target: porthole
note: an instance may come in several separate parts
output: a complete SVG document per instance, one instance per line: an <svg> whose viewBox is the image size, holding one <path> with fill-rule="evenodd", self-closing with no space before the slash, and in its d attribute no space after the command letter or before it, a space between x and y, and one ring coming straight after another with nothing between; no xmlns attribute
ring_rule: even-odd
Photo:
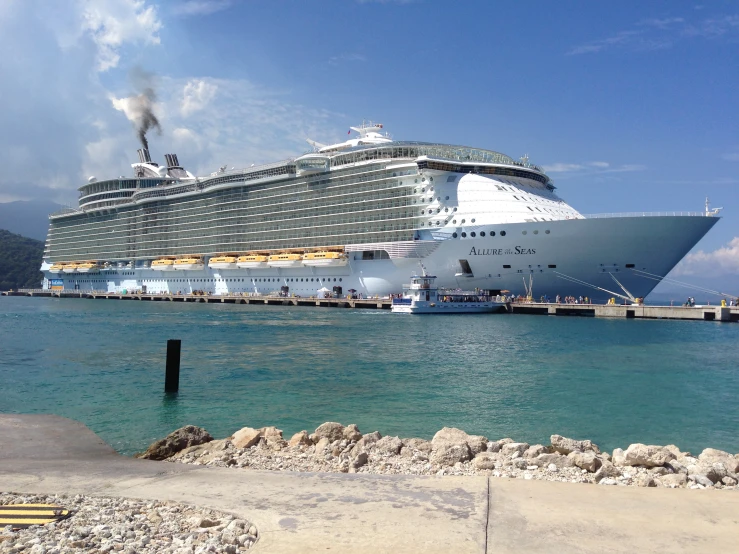
<svg viewBox="0 0 739 554"><path fill-rule="evenodd" d="M433 177L429 177L429 181L432 182L433 182Z"/></svg>
<svg viewBox="0 0 739 554"><path fill-rule="evenodd" d="M481 231L480 234L481 237L485 237L485 232L483 231Z"/></svg>
<svg viewBox="0 0 739 554"><path fill-rule="evenodd" d="M429 192L433 192L434 190L433 186L432 188L431 186L429 189Z"/></svg>
<svg viewBox="0 0 739 554"><path fill-rule="evenodd" d="M425 187L424 189L423 187L421 190L422 193L426 191Z"/></svg>
<svg viewBox="0 0 739 554"><path fill-rule="evenodd" d="M506 231L500 231L500 235L502 236L506 236Z"/></svg>
<svg viewBox="0 0 739 554"><path fill-rule="evenodd" d="M534 230L533 233L534 235L535 233L535 235L539 233L539 232L538 230Z"/></svg>
<svg viewBox="0 0 739 554"><path fill-rule="evenodd" d="M522 231L522 234L525 235L527 234L527 231L523 230L525 231Z"/></svg>
<svg viewBox="0 0 739 554"><path fill-rule="evenodd" d="M437 197L437 201L441 201L441 197Z"/></svg>
<svg viewBox="0 0 739 554"><path fill-rule="evenodd" d="M471 218L471 223L476 223L474 222L476 221L474 217L472 220Z"/></svg>
<svg viewBox="0 0 739 554"><path fill-rule="evenodd" d="M454 224L458 223L457 222L457 220L455 219L451 222Z"/></svg>
<svg viewBox="0 0 739 554"><path fill-rule="evenodd" d="M474 238L476 235L476 233L475 232L471 232L470 235L470 236Z"/></svg>
<svg viewBox="0 0 739 554"><path fill-rule="evenodd" d="M454 207L453 210L455 213L457 211L457 207Z"/></svg>
<svg viewBox="0 0 739 554"><path fill-rule="evenodd" d="M550 234L550 230L545 230L545 234Z"/></svg>
<svg viewBox="0 0 739 554"><path fill-rule="evenodd" d="M438 208L437 207L436 213L440 213L441 210Z"/></svg>
<svg viewBox="0 0 739 554"><path fill-rule="evenodd" d="M426 181L426 178L424 177L422 177L421 181L424 182Z"/></svg>
<svg viewBox="0 0 739 554"><path fill-rule="evenodd" d="M461 222L461 224L464 224L466 220L464 219L462 219Z"/></svg>
<svg viewBox="0 0 739 554"><path fill-rule="evenodd" d="M462 232L461 235L464 239L467 235L466 234L466 233L467 232Z"/></svg>
<svg viewBox="0 0 739 554"><path fill-rule="evenodd" d="M449 209L448 207L443 210L448 213Z"/></svg>
<svg viewBox="0 0 739 554"><path fill-rule="evenodd" d="M418 179L415 179L414 182L415 183L417 184L418 183Z"/></svg>
<svg viewBox="0 0 739 554"><path fill-rule="evenodd" d="M458 236L456 232L455 231L452 235L453 238L457 238Z"/></svg>
<svg viewBox="0 0 739 554"><path fill-rule="evenodd" d="M339 278L339 282L343 281L342 280L342 278Z"/></svg>

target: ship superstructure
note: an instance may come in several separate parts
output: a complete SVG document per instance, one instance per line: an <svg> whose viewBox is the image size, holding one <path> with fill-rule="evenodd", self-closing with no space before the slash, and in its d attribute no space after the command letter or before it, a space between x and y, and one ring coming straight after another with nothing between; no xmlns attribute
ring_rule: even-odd
<svg viewBox="0 0 739 554"><path fill-rule="evenodd" d="M183 169L176 155L166 153L164 165L152 161L148 150L139 149L139 162L132 165L134 177L89 182L80 188L79 207L51 215L43 267L46 287L161 292L249 292L265 294L285 288L305 296L326 285L339 286L374 296L399 292L410 267L422 261L445 287L519 290L524 275L535 274L536 294L580 294L582 286L562 279L561 274L595 285L614 283L608 274L619 272L619 280L638 296L644 296L657 284L627 270L635 268L664 276L718 219L713 212L685 215L587 218L561 199L547 174L525 157L518 160L491 150L424 142L394 141L374 123L351 128L358 134L344 143L329 145L309 141L315 150L296 158L241 170L220 170L200 178ZM87 273L83 277L78 269L83 263ZM595 289L582 294L597 297Z"/></svg>

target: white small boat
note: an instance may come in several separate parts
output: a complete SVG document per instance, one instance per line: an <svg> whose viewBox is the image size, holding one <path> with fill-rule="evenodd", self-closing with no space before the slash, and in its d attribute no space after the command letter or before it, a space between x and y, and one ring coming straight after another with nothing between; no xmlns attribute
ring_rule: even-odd
<svg viewBox="0 0 739 554"><path fill-rule="evenodd" d="M298 267L303 266L303 256L299 254L287 253L270 255L267 260L267 265L271 267L281 268Z"/></svg>
<svg viewBox="0 0 739 554"><path fill-rule="evenodd" d="M247 255L243 256L239 256L236 262L236 266L239 268L249 269L260 268L264 268L268 267L267 260L268 259L266 255Z"/></svg>
<svg viewBox="0 0 739 554"><path fill-rule="evenodd" d="M77 265L77 272L82 273L97 273L99 270L97 263L91 262L85 262Z"/></svg>
<svg viewBox="0 0 739 554"><path fill-rule="evenodd" d="M303 257L302 263L307 266L324 267L344 266L348 264L348 259L345 253L340 252L324 251L306 253Z"/></svg>
<svg viewBox="0 0 739 554"><path fill-rule="evenodd" d="M174 271L174 260L169 258L161 259L154 260L151 264L151 269L159 271Z"/></svg>
<svg viewBox="0 0 739 554"><path fill-rule="evenodd" d="M402 297L393 299L391 310L398 313L421 314L484 313L502 312L506 310L505 297L483 294L477 291L450 291L438 289L434 283L436 276L427 275L424 270L422 275L412 275L410 285L404 285L404 293Z"/></svg>
<svg viewBox="0 0 739 554"><path fill-rule="evenodd" d="M208 267L215 269L237 269L237 258L234 256L218 256L209 258Z"/></svg>
<svg viewBox="0 0 739 554"><path fill-rule="evenodd" d="M175 259L173 265L174 269L179 270L199 270L204 269L204 264L202 258L194 257L184 257Z"/></svg>
<svg viewBox="0 0 739 554"><path fill-rule="evenodd" d="M65 264L62 270L65 273L73 273L77 271L78 266L79 265L75 263Z"/></svg>

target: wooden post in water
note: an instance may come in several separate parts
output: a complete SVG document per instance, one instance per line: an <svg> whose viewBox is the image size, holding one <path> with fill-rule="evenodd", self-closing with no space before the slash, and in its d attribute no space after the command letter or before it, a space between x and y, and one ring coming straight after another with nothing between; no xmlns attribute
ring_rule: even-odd
<svg viewBox="0 0 739 554"><path fill-rule="evenodd" d="M165 379L165 392L169 393L174 392L178 392L179 385L180 365L181 339L169 339L167 343L166 372Z"/></svg>

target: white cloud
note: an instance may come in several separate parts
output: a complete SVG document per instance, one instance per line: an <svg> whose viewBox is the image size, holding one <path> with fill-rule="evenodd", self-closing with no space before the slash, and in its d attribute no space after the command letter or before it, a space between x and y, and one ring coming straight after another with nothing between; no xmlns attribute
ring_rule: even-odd
<svg viewBox="0 0 739 554"><path fill-rule="evenodd" d="M730 274L735 276L739 271L739 237L734 237L728 244L710 252L705 252L701 250L687 255L678 265L673 271L675 275L711 275L713 276Z"/></svg>
<svg viewBox="0 0 739 554"><path fill-rule="evenodd" d="M362 62L366 61L366 57L360 54L354 53L347 53L329 58L329 65L337 65L343 62Z"/></svg>
<svg viewBox="0 0 739 554"><path fill-rule="evenodd" d="M632 29L621 31L610 37L589 42L572 48L566 55L594 54L606 50L619 48L637 52L670 48L675 42L689 38L699 38L714 39L726 36L733 32L739 31L739 15L728 15L720 17L691 22L681 17L653 18L640 21Z"/></svg>
<svg viewBox="0 0 739 554"><path fill-rule="evenodd" d="M556 163L552 164L543 166L546 173L571 172L579 171L585 168L582 164L560 163Z"/></svg>
<svg viewBox="0 0 739 554"><path fill-rule="evenodd" d="M189 16L200 15L208 15L227 9L233 5L233 0L187 0L174 7L172 11L177 15Z"/></svg>
<svg viewBox="0 0 739 554"><path fill-rule="evenodd" d="M645 170L647 166L640 164L625 164L618 166L611 166L610 163L602 161L591 161L593 162L571 163L555 163L544 166L544 170L548 173L570 173L581 172L589 174L618 173L624 172L639 171Z"/></svg>
<svg viewBox="0 0 739 554"><path fill-rule="evenodd" d="M181 114L185 117L197 111L204 109L214 98L219 87L215 84L201 80L193 79L186 84L183 89L183 96L180 108Z"/></svg>
<svg viewBox="0 0 739 554"><path fill-rule="evenodd" d="M155 7L151 5L147 5L146 0L79 0L82 7L83 30L87 32L97 47L97 71L106 71L117 66L120 60L120 49L127 43L160 44L160 39L157 34L162 26Z"/></svg>
<svg viewBox="0 0 739 554"><path fill-rule="evenodd" d="M684 18L680 17L673 17L669 18L654 18L643 20L637 25L648 27L652 27L660 29L665 29L672 28L681 23L684 23Z"/></svg>
<svg viewBox="0 0 739 554"><path fill-rule="evenodd" d="M723 154L721 157L726 161L739 162L739 147L735 147L734 150Z"/></svg>

